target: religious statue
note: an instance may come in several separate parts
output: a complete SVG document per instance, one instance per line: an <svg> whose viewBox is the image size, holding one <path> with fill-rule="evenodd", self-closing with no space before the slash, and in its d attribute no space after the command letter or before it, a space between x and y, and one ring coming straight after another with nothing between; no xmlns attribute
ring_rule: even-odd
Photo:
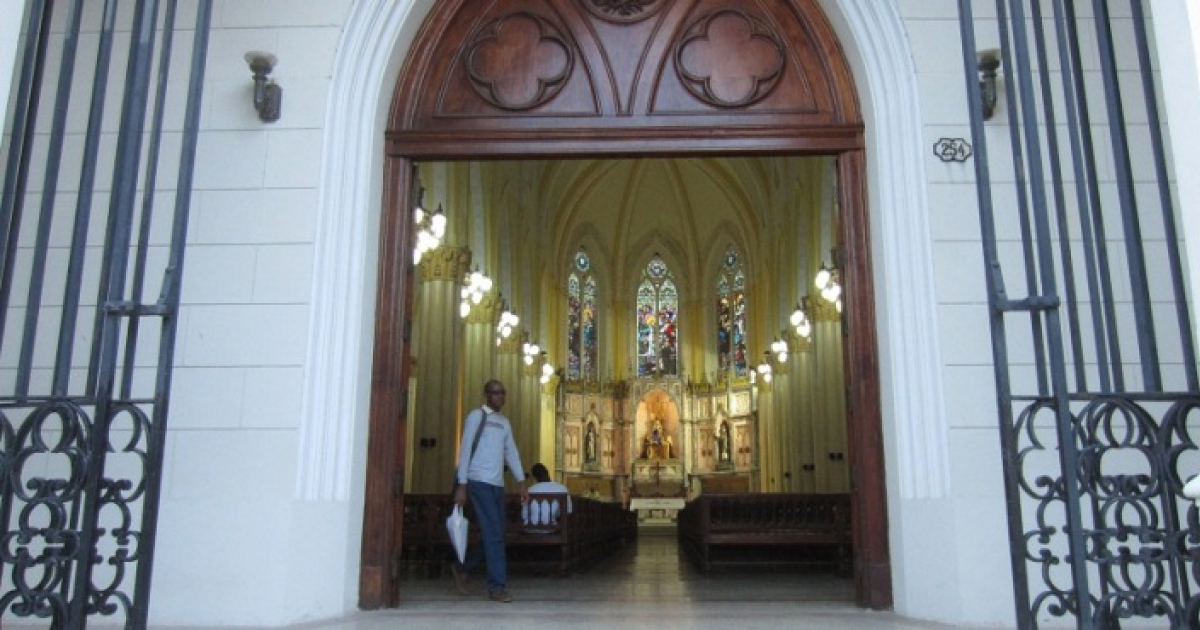
<svg viewBox="0 0 1200 630"><path fill-rule="evenodd" d="M728 422L722 422L717 436L718 448L718 460L721 462L730 462L730 444L731 436Z"/></svg>
<svg viewBox="0 0 1200 630"><path fill-rule="evenodd" d="M585 457L585 462L590 463L595 462L596 458L596 436L595 425L589 422L585 436L585 445L584 449Z"/></svg>
<svg viewBox="0 0 1200 630"><path fill-rule="evenodd" d="M660 420L654 419L651 431L644 436L642 455L643 459L669 459L674 457L673 450L673 443L670 436L666 435Z"/></svg>

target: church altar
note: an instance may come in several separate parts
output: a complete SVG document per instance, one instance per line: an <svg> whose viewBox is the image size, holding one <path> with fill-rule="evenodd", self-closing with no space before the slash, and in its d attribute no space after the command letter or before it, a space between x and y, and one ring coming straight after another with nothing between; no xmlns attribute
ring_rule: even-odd
<svg viewBox="0 0 1200 630"><path fill-rule="evenodd" d="M638 512L639 524L673 524L676 514L687 502L700 494L705 483L729 478L754 479L757 463L755 450L757 422L749 379L698 383L675 377L658 376L606 383L565 382L560 389L556 446L561 475L572 493L618 502Z"/></svg>
<svg viewBox="0 0 1200 630"><path fill-rule="evenodd" d="M678 512L684 508L686 501L682 498L657 498L637 497L630 500L629 509L638 513L638 525L672 524L676 522Z"/></svg>

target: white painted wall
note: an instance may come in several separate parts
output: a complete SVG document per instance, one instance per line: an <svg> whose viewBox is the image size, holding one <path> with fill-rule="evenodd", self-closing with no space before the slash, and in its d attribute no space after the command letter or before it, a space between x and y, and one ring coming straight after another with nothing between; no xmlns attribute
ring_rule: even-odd
<svg viewBox="0 0 1200 630"><path fill-rule="evenodd" d="M1178 175L1200 173L1200 156L1195 149L1200 143L1200 126L1194 124L1197 106L1200 102L1200 1L1152 0L1150 4L1155 19L1153 25L1158 54L1158 64L1161 70L1166 119L1171 131L1167 140L1175 149L1173 153L1177 199L1182 219L1182 236L1185 240L1188 259L1193 262L1189 269L1190 291L1193 298L1200 295L1200 266L1194 262L1200 260L1200 177ZM1193 311L1193 328L1196 338L1200 339L1200 317Z"/></svg>
<svg viewBox="0 0 1200 630"><path fill-rule="evenodd" d="M0 128L6 128L11 90L16 71L17 55L20 34L23 24L23 18L26 2L15 0L9 0L0 4ZM7 141L0 140L0 144L7 146Z"/></svg>
<svg viewBox="0 0 1200 630"><path fill-rule="evenodd" d="M182 321L178 345L150 624L272 625L340 615L355 605L362 506L345 497L337 501L303 501L295 496L306 343L311 333L309 317L323 143L335 55L352 0L294 0L282 11L276 3L216 2L214 6L184 286ZM252 82L243 54L250 50L270 50L279 60L272 76L284 89L283 116L276 124L261 123L251 104Z"/></svg>

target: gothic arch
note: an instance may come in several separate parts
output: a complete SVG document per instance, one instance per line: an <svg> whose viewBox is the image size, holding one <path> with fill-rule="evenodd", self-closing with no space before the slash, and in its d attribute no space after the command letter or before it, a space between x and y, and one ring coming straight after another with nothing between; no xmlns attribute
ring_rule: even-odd
<svg viewBox="0 0 1200 630"><path fill-rule="evenodd" d="M417 30L424 16L435 14L433 0L362 0L353 6L334 65L325 133L326 156L321 169L310 340L308 344L296 484L297 496L312 501L334 501L347 504L349 524L358 523L359 496L366 501L358 573L360 607L375 608L392 601L386 586L390 548L391 515L379 505L389 495L396 462L388 443L396 433L377 428L381 418L394 419L400 410L389 384L399 377L398 361L376 355L372 369L367 345L403 348L395 321L370 320L371 300L363 288L378 274L377 308L404 312L404 292L381 289L405 281L392 272L402 269L407 232L393 221L381 238L378 252L370 244L381 190L388 190L385 204L403 196L404 163L384 158L379 125L391 100L383 86L392 85L402 60L420 55ZM873 251L885 262L875 274L890 307L879 324L888 349L886 403L893 426L885 436L899 481L898 498L944 497L946 490L945 420L941 402L926 195L917 90L905 32L892 3L878 0L821 0L846 44L847 57L859 81L866 121L873 131L864 143L872 149L865 165L871 176L870 196L881 238ZM874 606L888 606L891 592L884 534L876 539L884 554L881 564L865 567L870 577L860 581L860 601ZM647 150L674 144L690 151L696 144L655 138ZM877 441L879 418L864 425ZM611 143L596 148L597 154L619 153ZM366 411L369 390L373 390L369 426ZM867 481L882 496L882 480ZM761 132L769 147L778 136ZM450 154L470 147L441 147ZM365 453L366 467L356 464ZM364 375L373 374L370 389Z"/></svg>

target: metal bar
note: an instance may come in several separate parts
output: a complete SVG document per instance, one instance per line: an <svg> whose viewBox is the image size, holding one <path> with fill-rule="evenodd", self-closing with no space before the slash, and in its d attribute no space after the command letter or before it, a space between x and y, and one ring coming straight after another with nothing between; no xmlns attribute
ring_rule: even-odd
<svg viewBox="0 0 1200 630"><path fill-rule="evenodd" d="M998 301L993 308L1003 312L1034 312L1055 309L1061 307L1061 301L1055 296L1032 296L1032 297L1016 300L1006 300Z"/></svg>
<svg viewBox="0 0 1200 630"><path fill-rule="evenodd" d="M3 197L0 201L0 248L2 248L2 273L0 277L0 330L6 330L7 319L11 304L11 295L14 269L29 173L30 162L36 129L39 102L52 15L52 7L46 5L53 0L35 0L30 7L26 29L27 36L23 57L24 61L17 89L13 133L5 176ZM0 337L0 349L4 341Z"/></svg>
<svg viewBox="0 0 1200 630"><path fill-rule="evenodd" d="M38 219L26 301L25 318L14 389L14 394L21 399L28 395L34 352L37 342L38 323L42 320L41 311L43 289L46 284L46 262L57 194L57 186L63 154L63 141L72 91L82 12L82 0L72 0L63 44L43 183L40 215Z"/></svg>
<svg viewBox="0 0 1200 630"><path fill-rule="evenodd" d="M1072 361L1076 386L1084 391L1088 389L1083 343L1078 315L1079 307L1075 283L1075 275L1069 227L1066 212L1066 199L1062 177L1050 177L1050 183L1058 235L1064 288L1066 295L1066 318L1072 353ZM1058 138L1057 121L1055 113L1055 99L1051 84L1049 56L1047 48L1041 0L1032 0L1031 7L1034 41L1038 64L1041 69L1039 74L1043 117L1045 128L1050 172L1055 174L1064 172Z"/></svg>
<svg viewBox="0 0 1200 630"><path fill-rule="evenodd" d="M104 268L106 293L97 305L121 299L125 286L132 215L135 200L147 100L158 5L157 0L137 0L134 11L126 84L116 151L114 179ZM91 554L96 542L98 518L103 501L99 486L104 473L109 432L114 407L112 397L115 387L119 324L118 316L106 314L102 308L97 308L98 318L103 322L100 361L98 372L96 416L91 441L91 451L87 469L85 497L86 503L80 528L81 548ZM91 563L87 561L76 576L71 604L71 618L82 623L89 606Z"/></svg>
<svg viewBox="0 0 1200 630"><path fill-rule="evenodd" d="M87 126L82 154L81 174L63 297L63 313L61 318L52 390L55 395L66 395L69 385L81 298L84 260L86 255L88 226L91 218L95 187L95 178L113 44L116 26L117 0L105 0ZM87 383L94 383L95 365L90 363L84 391L95 391Z"/></svg>
<svg viewBox="0 0 1200 630"><path fill-rule="evenodd" d="M1026 149L1020 134L1018 124L1023 113L1015 90L1006 90L1006 103L1009 109L1009 132L1018 204L1018 214L1022 238L1025 281L1030 295L1040 294L1040 285L1035 271L1032 230L1028 195L1029 195L1024 153ZM1011 52L1013 47L1009 41L1008 13L1004 5L1006 0L997 0L996 4L1003 63L1002 68L1007 85L1017 86ZM1038 388L1039 393L1046 393L1049 389L1045 353L1044 333L1041 320L1031 317L1030 321Z"/></svg>
<svg viewBox="0 0 1200 630"><path fill-rule="evenodd" d="M150 233L152 223L160 148L171 61L177 0L168 0L162 28L163 33L158 66L158 79L150 134L150 145L147 153L139 231L135 253L134 271L130 291L130 298L133 303L140 304L143 298ZM122 399L130 398L136 358L140 317L132 317L127 320L126 344L120 395Z"/></svg>
<svg viewBox="0 0 1200 630"><path fill-rule="evenodd" d="M1104 290L1100 282L1095 238L1087 209L1091 200L1087 192L1092 185L1086 165L1089 160L1094 161L1089 148L1085 148L1085 140L1080 131L1080 108L1087 105L1079 100L1086 93L1075 90L1075 81L1082 75L1082 68L1072 57L1071 51L1076 44L1073 35L1074 23L1068 19L1063 4L1063 0L1054 0L1054 19L1062 78L1063 103L1067 118L1067 129L1070 140L1071 161L1075 182L1077 213L1079 218L1086 277L1089 296L1088 305L1091 314L1093 341L1096 345L1096 363L1100 392L1112 392L1111 371L1112 367L1106 335L1103 305Z"/></svg>
<svg viewBox="0 0 1200 630"><path fill-rule="evenodd" d="M975 169L983 254L988 267L985 276L991 308L989 312L1000 437L1009 540L1009 558L1013 576L1016 619L1020 630L1031 630L1037 626L1031 611L1029 581L1023 543L1024 538L1016 442L1013 423L1011 383L1008 368L1009 363L1004 313L997 305L1007 300L998 254L986 135L980 109L982 98L978 77L974 73L977 61L972 0L958 0L959 5L963 60L967 91L969 95L971 132L976 148Z"/></svg>
<svg viewBox="0 0 1200 630"><path fill-rule="evenodd" d="M159 346L159 360L155 391L156 401L153 412L147 456L147 468L151 473L146 480L146 490L142 515L142 542L144 546L134 589L133 608L137 618L131 620L135 629L145 628L151 587L163 464L178 321L177 317L182 290L182 282L193 179L211 18L211 0L200 0L195 25L188 95L178 176L170 253L159 302L170 313L164 317Z"/></svg>
<svg viewBox="0 0 1200 630"><path fill-rule="evenodd" d="M1061 324L1058 310L1050 310L1043 313L1046 323L1052 393L1057 421L1060 466L1064 484L1067 526L1072 534L1068 540L1078 622L1081 628L1089 627L1083 623L1091 618L1091 607L1086 545L1083 537L1079 472L1073 420L1070 411ZM1045 167L1042 162L1033 98L1032 71L1028 53L1030 47L1025 27L1026 19L1022 1L1016 0L1012 3L1013 13L1012 25L1017 65L1016 71L1023 110L1028 116L1023 126L1028 151L1029 169L1032 178L1034 219L1037 235L1038 271L1045 294L1057 295L1053 241L1046 204L1045 189Z"/></svg>
<svg viewBox="0 0 1200 630"><path fill-rule="evenodd" d="M1132 190L1133 176L1126 127L1127 123L1118 78L1107 0L1093 0L1095 23L1106 101L1109 117L1109 129L1120 204L1130 282L1144 390L1158 390L1162 387L1155 327L1148 290L1148 284L1136 196Z"/></svg>
<svg viewBox="0 0 1200 630"><path fill-rule="evenodd" d="M1161 123L1147 36L1145 15L1139 0L1131 0L1130 5L1137 53L1154 159L1155 172L1163 220L1175 307L1187 386L1193 392L1200 391L1200 384L1197 380L1196 357L1189 310L1184 283L1180 250L1174 215L1174 204L1170 190L1165 158L1166 152L1161 130ZM1176 610L1184 610L1191 592L1186 559L1172 553L1170 565L1170 575ZM1179 531L1181 524L1172 491L1164 491L1160 499L1167 531ZM1169 470L1169 458L1164 456L1160 447L1157 451L1162 460L1159 471Z"/></svg>
<svg viewBox="0 0 1200 630"><path fill-rule="evenodd" d="M1073 67L1077 69L1071 78L1074 91L1078 96L1079 134L1088 173L1087 188L1090 203L1080 209L1081 223L1092 226L1095 232L1095 249L1100 279L1100 296L1103 301L1104 323L1107 334L1105 344L1109 351L1106 361L1110 364L1113 391L1125 391L1124 368L1113 288L1114 284L1108 247L1107 231L1103 216L1103 207L1099 190L1099 178L1092 132L1093 128L1087 96L1083 83L1083 69L1074 0L1068 0L1064 6L1067 19L1067 35L1070 41L1069 51Z"/></svg>
<svg viewBox="0 0 1200 630"><path fill-rule="evenodd" d="M1200 391L1200 382L1197 375L1196 353L1182 266L1182 257L1179 247L1179 237L1175 220L1174 207L1166 161L1166 149L1162 134L1162 127L1146 29L1146 21L1141 2L1137 0L1130 0L1135 38L1144 98L1147 110L1149 131L1151 138L1157 187L1161 206L1176 314L1181 338L1183 361L1188 387L1191 391Z"/></svg>

